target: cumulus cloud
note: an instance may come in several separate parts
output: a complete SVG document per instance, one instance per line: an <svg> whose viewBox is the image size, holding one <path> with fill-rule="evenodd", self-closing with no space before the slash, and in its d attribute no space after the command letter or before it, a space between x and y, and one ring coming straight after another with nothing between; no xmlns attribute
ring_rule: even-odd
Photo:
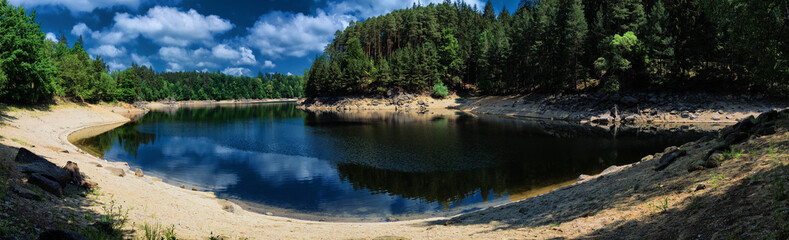
<svg viewBox="0 0 789 240"><path fill-rule="evenodd" d="M266 60L263 65L263 69L271 68L275 68L276 66L277 65L272 62L273 61Z"/></svg>
<svg viewBox="0 0 789 240"><path fill-rule="evenodd" d="M328 14L322 10L318 10L316 16L310 16L299 13L289 13L276 11L262 16L260 18L249 31L247 38L248 44L259 50L261 54L272 57L279 57L283 55L295 57L302 57L312 52L320 52L333 38L334 31L347 27L349 22L354 17L347 15L340 15Z"/></svg>
<svg viewBox="0 0 789 240"><path fill-rule="evenodd" d="M59 41L55 34L51 32L47 32L49 33L46 33L46 39L52 41L56 43L60 42Z"/></svg>
<svg viewBox="0 0 789 240"><path fill-rule="evenodd" d="M226 32L234 27L229 20L223 19L215 15L205 16L192 9L184 13L176 8L157 6L148 11L146 15L133 16L127 13L118 13L114 18L115 23L113 27L125 33L134 34L139 34L160 44L174 46L187 46L197 41L206 42L212 42L215 35Z"/></svg>
<svg viewBox="0 0 789 240"><path fill-rule="evenodd" d="M239 76L244 75L248 76L251 74L251 70L250 70L246 68L242 68L238 67L240 68L225 68L222 72L223 74L235 76Z"/></svg>
<svg viewBox="0 0 789 240"><path fill-rule="evenodd" d="M115 45L132 41L141 35L161 45L185 47L197 43L208 45L214 42L214 36L228 31L234 27L229 20L223 19L215 15L205 16L192 9L186 12L181 11L175 8L157 6L152 8L144 15L132 15L128 13L117 13L114 18L114 25L102 31L94 31L84 23L78 23L72 29L71 34L88 36L106 45Z"/></svg>
<svg viewBox="0 0 789 240"><path fill-rule="evenodd" d="M107 8L118 5L135 9L139 7L141 0L10 0L10 3L14 5L21 6L29 8L41 6L56 6L68 8L73 13L90 12L98 8Z"/></svg>
<svg viewBox="0 0 789 240"><path fill-rule="evenodd" d="M150 61L148 57L137 55L139 54L133 53L132 52L131 57L133 62L139 65L143 66L147 66L151 68L153 67L153 65Z"/></svg>
<svg viewBox="0 0 789 240"><path fill-rule="evenodd" d="M91 54L104 57L114 58L122 55L125 54L126 50L124 47L118 48L114 46L110 45L102 45L96 48L91 48L87 50Z"/></svg>
<svg viewBox="0 0 789 240"><path fill-rule="evenodd" d="M226 60L232 60L234 65L253 65L257 63L256 58L251 49L244 47L240 47L235 49L225 44L220 44L212 47L212 52L213 56L219 59Z"/></svg>
<svg viewBox="0 0 789 240"><path fill-rule="evenodd" d="M123 70L128 68L128 66L124 64L116 62L117 61L113 61L107 63L108 66L111 71Z"/></svg>

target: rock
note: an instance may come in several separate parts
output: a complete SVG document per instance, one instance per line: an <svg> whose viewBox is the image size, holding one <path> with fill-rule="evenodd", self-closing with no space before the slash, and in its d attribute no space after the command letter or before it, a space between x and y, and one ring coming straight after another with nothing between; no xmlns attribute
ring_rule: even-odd
<svg viewBox="0 0 789 240"><path fill-rule="evenodd" d="M655 167L655 171L662 171L679 158L687 154L688 153L684 150L678 149L669 153L663 154L663 155L659 161L657 166Z"/></svg>
<svg viewBox="0 0 789 240"><path fill-rule="evenodd" d="M688 118L690 117L690 113L688 112L684 112L679 115L683 118Z"/></svg>
<svg viewBox="0 0 789 240"><path fill-rule="evenodd" d="M83 189L90 190L94 189L99 186L98 185L96 182L90 180L84 179L83 179L80 185Z"/></svg>
<svg viewBox="0 0 789 240"><path fill-rule="evenodd" d="M190 190L195 191L199 190L195 187L194 187Z"/></svg>
<svg viewBox="0 0 789 240"><path fill-rule="evenodd" d="M635 115L630 115L624 118L624 122L629 123L633 123L637 121L638 119L639 118Z"/></svg>
<svg viewBox="0 0 789 240"><path fill-rule="evenodd" d="M48 162L47 160L31 152L25 148L20 148L14 160L18 163L24 164L28 164L40 161L44 161Z"/></svg>
<svg viewBox="0 0 789 240"><path fill-rule="evenodd" d="M78 184L82 184L83 178L81 174L78 166L77 163L72 162L68 161L66 165L62 168L67 171L70 177L70 183Z"/></svg>
<svg viewBox="0 0 789 240"><path fill-rule="evenodd" d="M77 233L68 231L58 230L49 230L42 232L39 236L38 240L88 240L88 239L81 235Z"/></svg>
<svg viewBox="0 0 789 240"><path fill-rule="evenodd" d="M728 116L724 117L728 120L730 120L734 118L731 116Z"/></svg>
<svg viewBox="0 0 789 240"><path fill-rule="evenodd" d="M67 150L61 150L60 152L63 153L68 154L71 153Z"/></svg>
<svg viewBox="0 0 789 240"><path fill-rule="evenodd" d="M654 159L654 156L652 155L648 155L644 157L639 161L648 161Z"/></svg>
<svg viewBox="0 0 789 240"><path fill-rule="evenodd" d="M42 197L34 192L27 189L21 188L17 186L13 186L12 189L13 193L14 192L21 197L33 200L38 201L42 200Z"/></svg>
<svg viewBox="0 0 789 240"><path fill-rule="evenodd" d="M582 174L578 177L577 181L580 182L588 179L592 177L589 175Z"/></svg>
<svg viewBox="0 0 789 240"><path fill-rule="evenodd" d="M599 174L602 175L606 175L608 174L616 171L623 168L623 166L618 166L612 165L604 170L604 171Z"/></svg>
<svg viewBox="0 0 789 240"><path fill-rule="evenodd" d="M699 191L705 189L706 189L706 184L702 182L702 183L697 184L697 185L694 191Z"/></svg>
<svg viewBox="0 0 789 240"><path fill-rule="evenodd" d="M182 184L181 186L180 184L180 188L185 189L185 185Z"/></svg>
<svg viewBox="0 0 789 240"><path fill-rule="evenodd" d="M704 167L710 168L714 168L720 166L723 161L725 160L725 156L722 153L718 152L714 152L705 162Z"/></svg>
<svg viewBox="0 0 789 240"><path fill-rule="evenodd" d="M273 213L269 212L265 212L265 215L269 216L273 216Z"/></svg>
<svg viewBox="0 0 789 240"><path fill-rule="evenodd" d="M70 173L45 159L35 154L24 148L20 148L15 159L15 161L22 164L16 167L19 171L28 175L38 174L58 183L63 187L70 181L71 177Z"/></svg>
<svg viewBox="0 0 789 240"><path fill-rule="evenodd" d="M694 120L698 118L698 116L694 114L690 114L689 118L690 120Z"/></svg>
<svg viewBox="0 0 789 240"><path fill-rule="evenodd" d="M135 176L138 177L144 177L144 175L141 169L137 168L135 171Z"/></svg>
<svg viewBox="0 0 789 240"><path fill-rule="evenodd" d="M107 170L114 175L117 176L121 177L125 177L126 174L124 170L119 168L111 167L105 167L106 171Z"/></svg>
<svg viewBox="0 0 789 240"><path fill-rule="evenodd" d="M59 183L48 178L38 173L33 173L28 180L29 183L37 186L44 190L53 194L57 196L63 196L63 187Z"/></svg>
<svg viewBox="0 0 789 240"><path fill-rule="evenodd" d="M67 171L59 167L54 164L47 161L40 161L24 165L20 165L17 167L20 172L30 175L34 174L38 174L47 178L61 185L61 187L65 186L69 182L71 181L71 174Z"/></svg>
<svg viewBox="0 0 789 240"><path fill-rule="evenodd" d="M716 115L714 115L710 118L714 121L718 121L722 119L718 116Z"/></svg>
<svg viewBox="0 0 789 240"><path fill-rule="evenodd" d="M232 203L226 200L221 200L219 201L221 205L223 210L230 213L235 213L235 208Z"/></svg>

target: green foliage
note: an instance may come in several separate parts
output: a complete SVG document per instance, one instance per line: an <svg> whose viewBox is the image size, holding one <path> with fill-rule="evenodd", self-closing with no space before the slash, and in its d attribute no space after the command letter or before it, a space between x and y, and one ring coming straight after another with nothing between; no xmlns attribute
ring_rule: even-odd
<svg viewBox="0 0 789 240"><path fill-rule="evenodd" d="M389 88L401 88L413 92L430 92L435 79L445 81L450 89L474 83L482 92L489 94L503 94L542 90L554 92L577 91L580 82L593 78L602 84L588 90L621 91L697 89L739 91L743 89L776 94L789 92L789 39L785 33L789 31L789 1L721 0L650 1L634 0L545 0L523 2L518 10L511 15L504 8L497 18L490 2L480 12L464 3L448 1L396 11L351 24L348 28L335 34L335 39L315 61L309 71L305 87L307 96L317 96L380 93ZM362 51L375 67L373 73L343 69L349 40L359 38ZM430 62L432 48L437 49L437 62Z"/></svg>
<svg viewBox="0 0 789 240"><path fill-rule="evenodd" d="M437 82L433 87L432 97L433 96L439 98L444 98L449 95L449 92L447 86L440 82Z"/></svg>
<svg viewBox="0 0 789 240"><path fill-rule="evenodd" d="M54 68L43 50L45 36L39 25L35 23L35 13L27 15L24 8L11 6L7 0L0 0L0 100L19 103L35 103L48 99L52 90L50 79L54 71Z"/></svg>
<svg viewBox="0 0 789 240"><path fill-rule="evenodd" d="M176 240L177 238L174 232L176 226L172 225L168 227L161 226L160 224L150 225L146 223L140 226L140 227L143 232L142 239L147 240Z"/></svg>
<svg viewBox="0 0 789 240"><path fill-rule="evenodd" d="M649 203L651 202L645 203L649 206L656 209L657 210L662 213L663 212L667 211L669 207L668 202L668 197L665 197L664 200L660 201L659 199L658 203Z"/></svg>

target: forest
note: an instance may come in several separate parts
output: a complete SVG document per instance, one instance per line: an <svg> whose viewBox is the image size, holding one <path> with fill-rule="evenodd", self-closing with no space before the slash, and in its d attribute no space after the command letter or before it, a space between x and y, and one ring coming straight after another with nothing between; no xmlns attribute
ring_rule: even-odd
<svg viewBox="0 0 789 240"><path fill-rule="evenodd" d="M351 23L344 31L337 31L334 39L316 59L306 75L305 92L306 96L379 95L391 89L442 96L447 94L447 89L454 91L477 91L489 95L537 92L558 93L573 92L694 91L737 93L747 92L781 95L789 92L789 0L523 0L513 14L506 9L496 14L490 1L481 11L465 3L448 1L438 4L413 7Z"/></svg>
<svg viewBox="0 0 789 240"><path fill-rule="evenodd" d="M35 21L35 11L28 15L24 8L12 6L5 0L0 0L0 101L10 103L19 103L26 104L50 101L55 97L81 102L119 101L192 100L255 99L301 97L303 92L303 77L274 73L265 74L259 73L256 77L234 76L213 72L156 72L150 67L133 64L131 68L121 71L110 71L107 65L101 57L91 58L83 47L82 36L70 46L65 36L61 36L57 43L46 38L39 25Z"/></svg>

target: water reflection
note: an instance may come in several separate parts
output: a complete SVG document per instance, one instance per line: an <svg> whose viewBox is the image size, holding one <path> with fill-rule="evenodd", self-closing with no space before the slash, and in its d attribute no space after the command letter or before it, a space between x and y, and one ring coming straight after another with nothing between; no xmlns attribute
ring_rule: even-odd
<svg viewBox="0 0 789 240"><path fill-rule="evenodd" d="M316 219L357 220L367 219L380 220L393 214L402 219L430 216L445 216L518 199L565 185L580 174L594 174L611 165L627 164L638 160L644 155L659 151L663 148L695 139L718 126L692 126L676 133L656 128L609 128L567 123L484 116L472 116L451 111L419 113L399 112L303 112L291 104L259 104L240 106L216 106L151 112L138 120L97 136L76 141L78 147L111 161L124 161L168 182L194 185L243 202L254 210Z"/></svg>

